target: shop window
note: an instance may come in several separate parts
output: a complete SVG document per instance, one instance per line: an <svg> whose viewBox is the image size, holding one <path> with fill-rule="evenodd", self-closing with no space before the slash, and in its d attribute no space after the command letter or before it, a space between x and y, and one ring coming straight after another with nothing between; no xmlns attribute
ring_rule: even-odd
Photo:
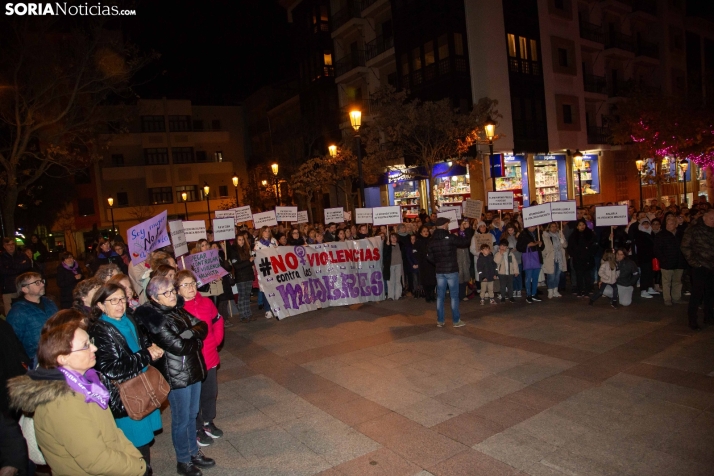
<svg viewBox="0 0 714 476"><path fill-rule="evenodd" d="M117 206L128 206L129 204L128 197L128 193L126 192L117 192Z"/></svg>
<svg viewBox="0 0 714 476"><path fill-rule="evenodd" d="M573 167L573 180L575 196L580 196L580 185L582 184L582 195L588 195L600 193L598 156L593 154L591 155L584 155L579 176L578 175L578 170Z"/></svg>
<svg viewBox="0 0 714 476"><path fill-rule="evenodd" d="M123 154L112 154L111 157L112 162L112 166L114 166L119 167L124 165L124 158Z"/></svg>
<svg viewBox="0 0 714 476"><path fill-rule="evenodd" d="M514 58L517 57L516 44L515 34L508 34L507 36L508 48L508 52L509 56Z"/></svg>
<svg viewBox="0 0 714 476"><path fill-rule="evenodd" d="M151 115L147 116L141 116L141 128L142 132L165 132L165 125L164 116L160 115Z"/></svg>
<svg viewBox="0 0 714 476"><path fill-rule="evenodd" d="M464 51L463 36L461 33L454 33L454 50L456 55L458 56L462 56L464 55Z"/></svg>
<svg viewBox="0 0 714 476"><path fill-rule="evenodd" d="M161 204L168 204L173 203L172 191L171 187L157 187L148 189L149 199L150 203L154 205Z"/></svg>
<svg viewBox="0 0 714 476"><path fill-rule="evenodd" d="M78 210L78 214L81 216L91 216L95 214L94 205L94 200L91 198L81 198L77 200Z"/></svg>
<svg viewBox="0 0 714 476"><path fill-rule="evenodd" d="M180 115L169 115L169 130L172 132L185 132L191 130L192 121L190 116Z"/></svg>
<svg viewBox="0 0 714 476"><path fill-rule="evenodd" d="M440 60L444 59L449 57L449 51L448 38L446 34L440 36L437 40L438 48L438 55Z"/></svg>

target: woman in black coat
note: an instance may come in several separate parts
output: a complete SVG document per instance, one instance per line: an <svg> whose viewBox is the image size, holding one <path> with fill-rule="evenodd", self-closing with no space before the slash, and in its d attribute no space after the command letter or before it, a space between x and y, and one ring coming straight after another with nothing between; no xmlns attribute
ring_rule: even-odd
<svg viewBox="0 0 714 476"><path fill-rule="evenodd" d="M70 309L73 304L73 292L78 282L82 280L83 276L79 264L74 258L72 254L68 252L64 252L60 254L60 264L58 265L56 277L57 284L60 290L60 309Z"/></svg>
<svg viewBox="0 0 714 476"><path fill-rule="evenodd" d="M428 246L430 238L429 228L426 226L421 226L419 230L414 248L419 271L419 283L423 286L426 302L436 302L435 292L435 288L437 284L436 277L436 271L434 263L427 260Z"/></svg>
<svg viewBox="0 0 714 476"><path fill-rule="evenodd" d="M98 268L102 265L111 264L116 264L120 269L123 274L128 274L128 267L124 262L123 258L112 249L110 241L100 237L97 247L96 259L91 262L91 264L88 264L92 273L96 273Z"/></svg>
<svg viewBox="0 0 714 476"><path fill-rule="evenodd" d="M235 245L229 249L229 260L231 263L238 293L237 306L241 322L248 322L256 319L252 314L250 307L250 297L252 285L255 278L253 264L254 260L246 232L236 236Z"/></svg>
<svg viewBox="0 0 714 476"><path fill-rule="evenodd" d="M594 233L587 227L587 223L582 219L578 220L576 228L569 237L567 250L569 254L573 259L577 288L576 292L578 297L587 297L592 290L593 285L592 278L592 269L594 265L594 257L597 250L597 245Z"/></svg>

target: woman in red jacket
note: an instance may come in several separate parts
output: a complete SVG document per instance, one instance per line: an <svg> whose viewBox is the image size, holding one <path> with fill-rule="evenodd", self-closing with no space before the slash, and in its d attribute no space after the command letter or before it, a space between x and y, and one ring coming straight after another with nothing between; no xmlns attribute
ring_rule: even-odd
<svg viewBox="0 0 714 476"><path fill-rule="evenodd" d="M224 320L217 310L212 300L201 295L197 290L196 278L190 270L182 270L175 275L174 282L179 294L185 301L184 309L197 318L205 322L208 327L208 334L203 343L202 353L208 370L206 378L203 382L201 389L200 406L196 422L198 446L207 446L213 443L213 439L223 437L223 432L214 425L213 421L216 416L216 401L218 388L217 383L217 367L220 362L218 347L222 342L224 337Z"/></svg>

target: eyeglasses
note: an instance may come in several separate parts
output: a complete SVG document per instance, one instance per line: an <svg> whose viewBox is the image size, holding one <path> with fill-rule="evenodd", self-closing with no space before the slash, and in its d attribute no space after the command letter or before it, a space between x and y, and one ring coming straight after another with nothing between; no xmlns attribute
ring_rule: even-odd
<svg viewBox="0 0 714 476"><path fill-rule="evenodd" d="M176 289L172 289L163 293L159 293L159 295L161 295L165 297L165 298L169 298L171 295L175 295L177 294L177 290Z"/></svg>
<svg viewBox="0 0 714 476"><path fill-rule="evenodd" d="M126 297L124 298L118 298L108 299L104 301L105 305L107 302L113 305L117 305L121 303L125 303L127 302L127 298Z"/></svg>
<svg viewBox="0 0 714 476"><path fill-rule="evenodd" d="M185 287L188 288L194 288L197 286L197 282L193 281L192 282L184 283L178 286L183 288Z"/></svg>
<svg viewBox="0 0 714 476"><path fill-rule="evenodd" d="M33 282L23 284L21 287L25 287L33 285L38 285L39 283L43 284L47 283L45 279L41 279Z"/></svg>
<svg viewBox="0 0 714 476"><path fill-rule="evenodd" d="M70 353L76 352L89 350L91 345L92 347L94 344L94 338L90 338L85 346L79 349L69 351L72 352Z"/></svg>

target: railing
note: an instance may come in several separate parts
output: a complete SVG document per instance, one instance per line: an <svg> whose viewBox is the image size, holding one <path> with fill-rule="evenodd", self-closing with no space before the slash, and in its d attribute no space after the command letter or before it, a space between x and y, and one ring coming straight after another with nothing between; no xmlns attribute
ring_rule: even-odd
<svg viewBox="0 0 714 476"><path fill-rule="evenodd" d="M596 93L601 94L606 94L607 86L605 77L588 74L583 74L584 82L584 88L586 92Z"/></svg>
<svg viewBox="0 0 714 476"><path fill-rule="evenodd" d="M393 36L385 37L382 35L376 36L376 38L365 45L365 55L366 61L368 61L383 53L388 50L394 46L394 40Z"/></svg>
<svg viewBox="0 0 714 476"><path fill-rule="evenodd" d="M652 0L635 0L632 6L634 11L638 11L650 14L656 17L657 13L657 6L656 1Z"/></svg>
<svg viewBox="0 0 714 476"><path fill-rule="evenodd" d="M515 73L529 74L536 75L540 75L541 71L540 63L532 61L515 58L510 57L509 60L509 68L510 72Z"/></svg>
<svg viewBox="0 0 714 476"><path fill-rule="evenodd" d="M335 64L335 76L340 76L344 74L357 67L365 66L365 54L364 50L358 50L355 55L350 54L343 57L337 60Z"/></svg>
<svg viewBox="0 0 714 476"><path fill-rule="evenodd" d="M609 128L602 126L588 126L587 130L588 144L606 144L610 143L610 139L611 135Z"/></svg>
<svg viewBox="0 0 714 476"><path fill-rule="evenodd" d="M644 56L656 59L659 59L659 49L657 44L645 41L640 39L637 43L637 47L636 52L637 56Z"/></svg>
<svg viewBox="0 0 714 476"><path fill-rule="evenodd" d="M601 27L602 26L583 21L579 21L580 31L580 37L585 39L599 43L604 44L604 35Z"/></svg>
<svg viewBox="0 0 714 476"><path fill-rule="evenodd" d="M362 7L360 1L354 1L341 10L332 15L332 31L335 31L343 25L353 18L361 18L361 13Z"/></svg>
<svg viewBox="0 0 714 476"><path fill-rule="evenodd" d="M616 48L630 52L634 52L634 43L632 37L618 32L609 32L606 37L605 48L607 49L612 48Z"/></svg>

